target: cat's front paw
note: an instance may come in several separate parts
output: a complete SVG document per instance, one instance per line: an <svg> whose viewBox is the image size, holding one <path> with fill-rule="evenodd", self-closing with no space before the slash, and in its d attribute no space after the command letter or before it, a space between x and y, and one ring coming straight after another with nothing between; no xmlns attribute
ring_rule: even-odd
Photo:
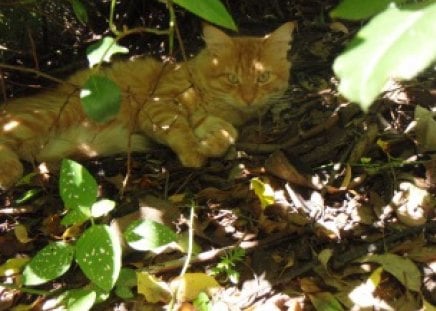
<svg viewBox="0 0 436 311"><path fill-rule="evenodd" d="M187 167L196 168L202 167L205 163L207 159L206 155L201 154L191 149L188 151L186 151L182 153L178 153L178 157L183 166Z"/></svg>
<svg viewBox="0 0 436 311"><path fill-rule="evenodd" d="M232 145L236 142L238 135L237 131L233 125L222 119L215 117L210 116L205 119L194 131L194 133L199 140L199 152L204 155L209 157L210 156L214 157L223 155L228 149Z"/></svg>

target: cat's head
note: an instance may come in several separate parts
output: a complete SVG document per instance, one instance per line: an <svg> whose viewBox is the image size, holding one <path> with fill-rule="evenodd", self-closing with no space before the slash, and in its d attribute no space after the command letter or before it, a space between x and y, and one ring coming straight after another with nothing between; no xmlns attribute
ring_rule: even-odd
<svg viewBox="0 0 436 311"><path fill-rule="evenodd" d="M290 22L284 24L268 35L263 37L231 37L220 30L210 25L205 25L203 31L206 48L196 57L195 76L196 84L207 93L207 97L213 101L223 101L243 111L251 111L258 110L281 96L287 88L291 64L287 57L294 28L294 23Z"/></svg>

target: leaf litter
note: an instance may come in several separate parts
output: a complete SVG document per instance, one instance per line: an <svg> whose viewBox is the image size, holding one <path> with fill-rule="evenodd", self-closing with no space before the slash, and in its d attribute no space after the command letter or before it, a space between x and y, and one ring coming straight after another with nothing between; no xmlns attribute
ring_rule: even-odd
<svg viewBox="0 0 436 311"><path fill-rule="evenodd" d="M129 184L123 189L121 185L127 170L125 156L111 157L89 161L86 165L98 180L99 197L117 201L117 206L104 219L122 232L133 220L152 220L168 227L179 235L189 229L189 208L195 203L194 235L195 243L189 273L178 277L186 256L183 250L171 247L156 253L135 251L124 246L123 266L136 269L140 279L132 300L123 300L115 296L95 307L99 310L158 308L171 301L174 283L183 282L185 293L176 295L183 308L193 307L202 288L217 287L207 297L207 302L222 310L300 310L304 309L333 310L374 307L385 310L432 310L436 304L435 189L435 124L436 82L431 75L424 74L419 80L394 84L375 104L367 115L337 95L337 82L331 71L332 60L358 26L354 23L319 22L320 2L297 1L292 8L282 3L282 9L269 13L298 20L299 28L292 48L293 76L288 100L276 106L262 121L245 127L235 148L223 159L213 159L202 169L192 170L181 167L172 153L164 148L156 149L146 155L133 154L129 166ZM56 179L52 178L29 185L22 185L2 195L0 249L3 284L12 283L22 272L22 260L27 261L49 241L78 238L83 228L64 228L60 223L62 209ZM39 305L50 300L1 286L0 307L6 309L18 305ZM239 273L236 286L223 272L212 278L211 272L223 258L239 248L245 249L243 260L233 267ZM69 272L63 278L44 285L46 290L78 288L88 282L81 273ZM235 16L247 14L260 21L264 20L250 5L244 8L231 4ZM42 182L43 190L21 205L15 202L32 187L40 187Z"/></svg>

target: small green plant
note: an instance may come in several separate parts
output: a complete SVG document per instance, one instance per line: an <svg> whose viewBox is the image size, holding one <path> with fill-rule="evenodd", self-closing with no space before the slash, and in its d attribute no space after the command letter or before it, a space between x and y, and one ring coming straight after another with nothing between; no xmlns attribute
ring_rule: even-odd
<svg viewBox="0 0 436 311"><path fill-rule="evenodd" d="M95 303L100 292L109 293L118 278L121 267L121 246L118 236L108 225L95 223L98 218L108 213L115 207L115 202L108 200L97 200L97 183L88 171L80 164L71 160L62 160L60 179L60 193L66 209L66 213L62 221L63 225L81 225L87 222L92 223L75 242L60 241L51 243L37 253L23 270L23 286L33 286L43 284L60 277L68 271L75 261L86 276L91 281L91 285L84 288L65 292L58 298L71 310L79 306L77 310L87 310Z"/></svg>
<svg viewBox="0 0 436 311"><path fill-rule="evenodd" d="M136 285L136 273L130 269L121 269L122 259L122 250L119 236L107 224L96 224L99 218L109 213L115 206L115 202L105 199L97 199L98 190L97 182L83 166L73 160L63 160L60 175L60 194L65 206L66 213L61 223L66 226L90 225L75 242L60 241L51 243L39 251L23 269L23 286L36 286L46 283L62 276L68 271L75 261L85 275L91 283L82 288L64 291L57 299L69 310L88 310L96 303L109 296L110 291L115 287L115 293L122 298L132 298L131 288ZM149 250L153 251L162 246L176 240L176 234L166 226L150 220L139 220L132 223L126 230L124 234L127 243L134 249L144 251Z"/></svg>
<svg viewBox="0 0 436 311"><path fill-rule="evenodd" d="M245 256L245 250L239 247L232 250L226 254L221 258L219 263L212 269L212 275L216 276L220 275L224 276L225 280L229 280L232 284L237 284L239 280L239 272L235 269L237 264L242 261Z"/></svg>
<svg viewBox="0 0 436 311"><path fill-rule="evenodd" d="M347 49L336 58L333 67L336 74L340 79L339 90L349 100L358 103L365 111L386 87L390 79L409 80L416 76L436 60L436 41L434 37L436 30L436 0L416 1L394 0L373 0L369 1L345 0L331 12L331 17L352 20L365 19L374 16L357 34L349 44Z"/></svg>
<svg viewBox="0 0 436 311"><path fill-rule="evenodd" d="M203 292L201 292L193 302L193 304L196 310L201 311L209 311L213 310L210 300L207 294Z"/></svg>

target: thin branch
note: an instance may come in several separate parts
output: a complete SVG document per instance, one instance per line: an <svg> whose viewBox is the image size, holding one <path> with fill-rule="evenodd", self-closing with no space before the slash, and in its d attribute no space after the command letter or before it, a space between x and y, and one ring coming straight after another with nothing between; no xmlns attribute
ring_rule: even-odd
<svg viewBox="0 0 436 311"><path fill-rule="evenodd" d="M80 87L70 82L66 81L63 80L50 75L42 72L36 69L23 67L19 66L3 64L0 63L0 68L10 70L25 72L34 74L38 76L40 76L48 80L53 81L60 84L69 85L77 88Z"/></svg>

